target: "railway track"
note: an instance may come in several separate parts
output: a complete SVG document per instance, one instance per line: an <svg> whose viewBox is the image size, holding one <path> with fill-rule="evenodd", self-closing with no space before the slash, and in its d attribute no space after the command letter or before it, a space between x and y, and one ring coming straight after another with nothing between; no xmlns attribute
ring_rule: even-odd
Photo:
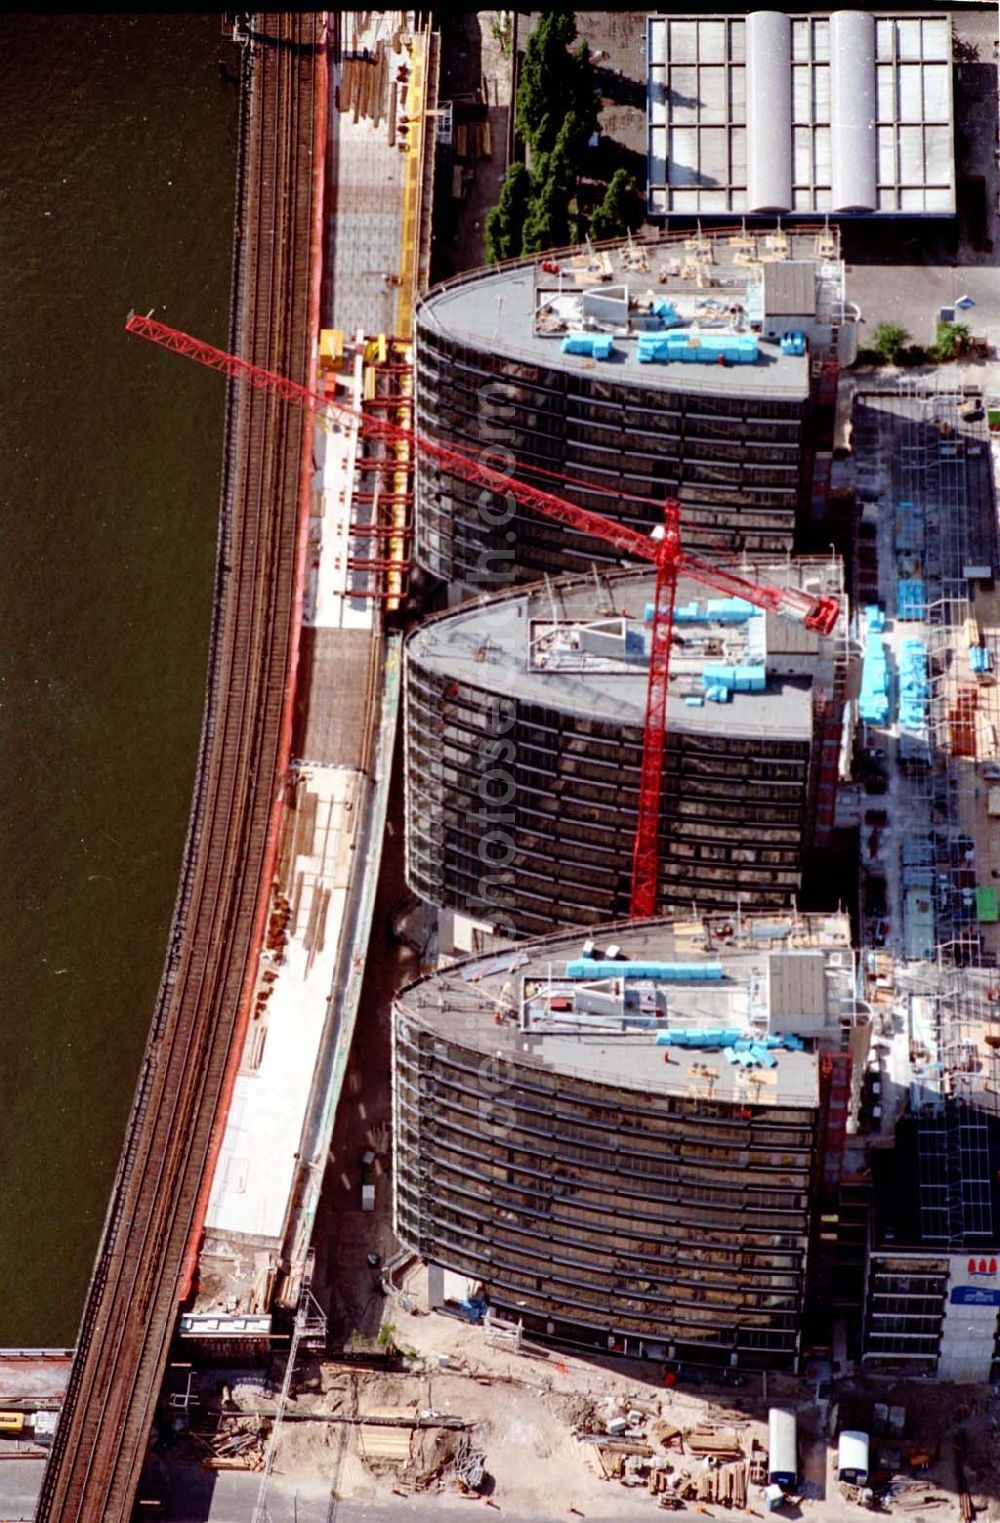
<svg viewBox="0 0 1000 1523"><path fill-rule="evenodd" d="M132 1510L185 1278L190 1246L200 1228L214 1154L243 1029L245 998L268 892L270 823L285 761L293 627L304 415L262 392L232 387L228 398L216 589L199 768L169 949L113 1191L85 1307L73 1367L36 1514L39 1523L125 1523ZM305 380L310 354L309 291L314 145L323 55L315 13L258 16L255 43L244 63L230 343L252 363Z"/></svg>

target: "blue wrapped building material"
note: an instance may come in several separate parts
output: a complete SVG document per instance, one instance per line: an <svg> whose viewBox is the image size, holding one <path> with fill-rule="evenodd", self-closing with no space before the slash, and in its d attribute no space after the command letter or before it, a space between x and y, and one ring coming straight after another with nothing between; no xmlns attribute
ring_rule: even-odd
<svg viewBox="0 0 1000 1523"><path fill-rule="evenodd" d="M706 603L707 618L713 621L725 623L743 623L764 610L758 610L755 605L741 598L728 597L726 598L709 598Z"/></svg>
<svg viewBox="0 0 1000 1523"><path fill-rule="evenodd" d="M926 733L929 691L927 648L922 640L908 639L901 643L899 658L899 721L901 729L917 734Z"/></svg>
<svg viewBox="0 0 1000 1523"><path fill-rule="evenodd" d="M653 302L651 310L654 316L658 318L663 328L668 329L679 327L683 325L684 319L678 314L673 302L663 297L657 297Z"/></svg>
<svg viewBox="0 0 1000 1523"><path fill-rule="evenodd" d="M731 666L718 663L706 663L702 670L702 682L707 695L715 688L720 687L729 692L763 692L766 687L766 668L761 665Z"/></svg>
<svg viewBox="0 0 1000 1523"><path fill-rule="evenodd" d="M890 696L890 676L884 643L870 623L863 656L861 691L859 701L859 716L865 723L884 725L889 722L891 709Z"/></svg>
<svg viewBox="0 0 1000 1523"><path fill-rule="evenodd" d="M610 978L646 979L661 982L722 982L723 968L720 962L709 961L692 963L659 961L617 960L608 961L597 958L582 958L566 962L565 978L605 979Z"/></svg>
<svg viewBox="0 0 1000 1523"><path fill-rule="evenodd" d="M678 1027L657 1032L655 1038L656 1045L678 1047L690 1050L709 1050L724 1049L728 1062L744 1067L760 1065L770 1069L777 1067L778 1060L774 1055L776 1049L803 1051L802 1040L794 1035L769 1035L763 1038L750 1037L742 1028L686 1028Z"/></svg>
<svg viewBox="0 0 1000 1523"><path fill-rule="evenodd" d="M640 333L638 337L637 358L640 363L709 363L746 364L756 363L758 356L758 339L755 333L704 332L687 329L674 329L665 333Z"/></svg>
<svg viewBox="0 0 1000 1523"><path fill-rule="evenodd" d="M926 615L925 586L923 579L900 579L897 584L897 618L901 621L921 621Z"/></svg>
<svg viewBox="0 0 1000 1523"><path fill-rule="evenodd" d="M565 354L579 355L601 360L610 359L614 348L612 335L606 334L592 334L584 332L571 332L562 339L561 352Z"/></svg>
<svg viewBox="0 0 1000 1523"><path fill-rule="evenodd" d="M703 606L697 599L686 604L675 606L673 618L675 623L688 623L711 622L731 624L745 623L752 617L763 616L763 611L742 598L708 598ZM650 602L645 605L645 621L652 622L655 606Z"/></svg>

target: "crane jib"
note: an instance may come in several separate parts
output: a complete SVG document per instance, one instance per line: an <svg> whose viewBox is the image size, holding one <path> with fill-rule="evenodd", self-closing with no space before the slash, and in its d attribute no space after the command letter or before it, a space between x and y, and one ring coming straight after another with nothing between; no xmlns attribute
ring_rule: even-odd
<svg viewBox="0 0 1000 1523"><path fill-rule="evenodd" d="M760 585L721 566L702 562L683 553L680 538L680 502L670 497L663 502L663 522L649 535L490 467L453 444L429 438L397 423L373 418L342 403L333 401L286 377L270 372L133 311L129 313L125 329L183 356L299 405L381 439L403 442L465 480L503 490L523 506L564 525L568 530L597 538L625 555L655 564L657 577L653 636L651 644L638 815L631 890L631 918L645 918L655 913L659 878L659 829L673 605L678 576L686 575L716 589L792 619L825 636L833 633L841 614L840 601L834 596L816 596L798 589Z"/></svg>

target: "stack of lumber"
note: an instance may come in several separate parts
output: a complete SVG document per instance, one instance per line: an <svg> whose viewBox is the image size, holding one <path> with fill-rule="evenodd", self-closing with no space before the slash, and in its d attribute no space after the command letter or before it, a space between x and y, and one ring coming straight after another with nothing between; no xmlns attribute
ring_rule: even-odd
<svg viewBox="0 0 1000 1523"><path fill-rule="evenodd" d="M696 1456L705 1456L710 1455L721 1460L734 1460L743 1458L743 1450L739 1436L733 1427L716 1427L706 1423L701 1423L684 1434L689 1453Z"/></svg>
<svg viewBox="0 0 1000 1523"><path fill-rule="evenodd" d="M747 1499L747 1478L745 1462L739 1461L724 1464L706 1471L697 1479L697 1501L718 1503L740 1509L745 1508Z"/></svg>
<svg viewBox="0 0 1000 1523"><path fill-rule="evenodd" d="M682 1430L666 1420L656 1419L650 1423L650 1430L654 1439L665 1449L675 1449L683 1453L683 1435Z"/></svg>

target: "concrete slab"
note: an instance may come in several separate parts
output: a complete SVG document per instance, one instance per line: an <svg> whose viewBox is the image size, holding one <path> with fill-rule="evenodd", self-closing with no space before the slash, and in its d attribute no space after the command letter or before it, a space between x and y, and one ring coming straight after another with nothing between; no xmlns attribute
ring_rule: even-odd
<svg viewBox="0 0 1000 1523"><path fill-rule="evenodd" d="M73 1351L0 1350L0 1404L61 1401L67 1385Z"/></svg>
<svg viewBox="0 0 1000 1523"><path fill-rule="evenodd" d="M207 1224L210 1229L279 1240L281 1236L315 1064L327 1011L327 997L333 978L353 856L353 825L365 790L360 777L350 768L311 768L302 773L296 812L299 822L308 821L297 833L299 849L290 854L287 894L293 909L283 955L264 950L260 961L269 994L264 1013L252 1019L208 1208Z"/></svg>
<svg viewBox="0 0 1000 1523"><path fill-rule="evenodd" d="M367 746L367 724L381 641L372 629L326 629L306 628L303 632L293 740L294 754L310 764L362 767Z"/></svg>
<svg viewBox="0 0 1000 1523"><path fill-rule="evenodd" d="M331 193L328 198L326 232L328 253L324 273L324 312L328 323L352 336L360 329L367 333L396 330L399 288L390 282L400 272L403 195L407 156L389 135L389 100L380 101L380 122L362 115L355 121L340 93L344 64L335 67L334 108L330 114ZM345 49L372 52L379 41L389 45L401 12L364 13L371 19L364 33L345 38ZM389 88L395 83L398 69L409 57L389 52ZM405 91L397 100L397 113L405 109Z"/></svg>

